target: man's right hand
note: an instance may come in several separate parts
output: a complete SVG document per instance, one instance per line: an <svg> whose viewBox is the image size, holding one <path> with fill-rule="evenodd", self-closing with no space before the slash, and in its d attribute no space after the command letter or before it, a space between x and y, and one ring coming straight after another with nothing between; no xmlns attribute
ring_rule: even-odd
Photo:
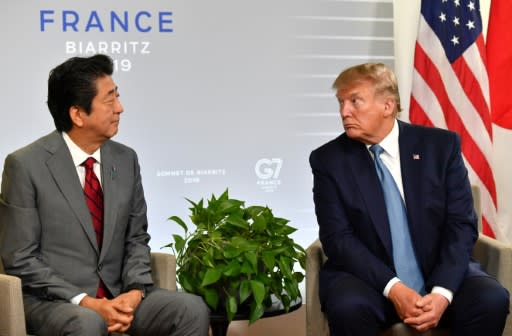
<svg viewBox="0 0 512 336"><path fill-rule="evenodd" d="M408 287L401 282L398 282L392 286L389 292L388 298L390 299L393 304L395 308L397 313L403 322L407 318L416 317L420 316L424 312L415 303L423 297L414 290Z"/></svg>
<svg viewBox="0 0 512 336"><path fill-rule="evenodd" d="M133 319L134 309L127 305L117 300L99 299L88 296L85 296L80 303L81 306L94 310L106 321L108 328L108 332L120 332L122 333L128 330Z"/></svg>

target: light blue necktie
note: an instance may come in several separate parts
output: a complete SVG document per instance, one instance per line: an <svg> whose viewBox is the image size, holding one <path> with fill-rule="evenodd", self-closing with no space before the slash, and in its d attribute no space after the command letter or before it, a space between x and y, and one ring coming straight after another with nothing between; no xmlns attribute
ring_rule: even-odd
<svg viewBox="0 0 512 336"><path fill-rule="evenodd" d="M390 227L393 249L393 258L398 278L409 287L414 289L419 293L424 293L424 280L417 262L413 248L407 221L406 211L405 206L398 188L390 172L383 163L380 158L380 154L384 151L380 145L376 144L369 147L374 156L374 160L378 176L382 185Z"/></svg>

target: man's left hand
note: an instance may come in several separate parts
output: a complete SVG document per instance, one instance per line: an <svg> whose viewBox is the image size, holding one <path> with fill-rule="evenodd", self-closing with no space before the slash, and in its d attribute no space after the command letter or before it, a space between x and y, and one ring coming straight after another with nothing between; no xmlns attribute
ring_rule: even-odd
<svg viewBox="0 0 512 336"><path fill-rule="evenodd" d="M134 289L127 292L121 294L113 299L113 301L116 301L122 305L126 305L130 306L134 312L142 300L143 295L141 290L137 289Z"/></svg>
<svg viewBox="0 0 512 336"><path fill-rule="evenodd" d="M403 322L414 328L420 332L424 332L437 326L442 316L449 304L448 300L440 294L436 293L432 293L427 295L426 295L416 302L416 307L424 312L418 316L406 318Z"/></svg>

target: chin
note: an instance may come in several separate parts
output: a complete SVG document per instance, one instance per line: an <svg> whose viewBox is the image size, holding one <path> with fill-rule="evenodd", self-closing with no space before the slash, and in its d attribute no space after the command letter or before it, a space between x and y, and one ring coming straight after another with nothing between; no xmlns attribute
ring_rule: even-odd
<svg viewBox="0 0 512 336"><path fill-rule="evenodd" d="M345 132L349 138L356 140L360 137L361 133L356 130L351 128L347 129L346 128Z"/></svg>

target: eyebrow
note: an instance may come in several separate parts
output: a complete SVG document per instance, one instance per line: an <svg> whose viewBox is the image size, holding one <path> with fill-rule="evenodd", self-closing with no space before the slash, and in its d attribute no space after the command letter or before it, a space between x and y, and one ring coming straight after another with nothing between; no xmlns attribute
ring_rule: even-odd
<svg viewBox="0 0 512 336"><path fill-rule="evenodd" d="M356 92L351 92L346 95L345 95L344 99L347 99L352 98L356 96L360 96L360 91L354 91ZM337 95L335 96L339 99L341 99L343 98L339 95Z"/></svg>
<svg viewBox="0 0 512 336"><path fill-rule="evenodd" d="M113 95L117 92L118 92L118 88L117 86L113 89L108 91L104 98L107 98Z"/></svg>

